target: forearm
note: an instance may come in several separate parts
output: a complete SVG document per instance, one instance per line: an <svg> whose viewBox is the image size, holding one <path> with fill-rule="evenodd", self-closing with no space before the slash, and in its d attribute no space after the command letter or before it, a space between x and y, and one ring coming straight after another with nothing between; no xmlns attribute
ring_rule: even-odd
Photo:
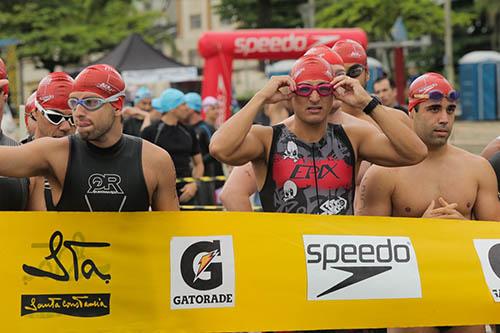
<svg viewBox="0 0 500 333"><path fill-rule="evenodd" d="M425 145L411 128L400 118L396 117L390 110L383 106L379 105L374 109L370 115L377 123L380 127L382 131L387 137L398 154L402 158L404 162L415 164L423 160L427 154L427 148Z"/></svg>
<svg viewBox="0 0 500 333"><path fill-rule="evenodd" d="M238 150L249 132L253 124L253 121L264 103L264 98L257 93L241 110L226 121L214 134L211 139L210 146L210 152L213 153L228 156Z"/></svg>
<svg viewBox="0 0 500 333"><path fill-rule="evenodd" d="M204 167L203 163L198 163L200 164L196 164L193 166L192 175L193 178L199 178L203 176L204 172Z"/></svg>

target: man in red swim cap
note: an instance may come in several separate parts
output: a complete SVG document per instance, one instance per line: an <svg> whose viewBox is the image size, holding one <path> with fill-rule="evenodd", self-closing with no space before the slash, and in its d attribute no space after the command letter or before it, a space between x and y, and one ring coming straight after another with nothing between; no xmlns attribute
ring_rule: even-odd
<svg viewBox="0 0 500 333"><path fill-rule="evenodd" d="M87 67L75 78L68 102L78 134L64 138L43 138L22 146L14 148L0 147L0 160L9 162L0 162L0 175L19 177L42 175L49 181L56 210L61 211L146 211L150 209L157 210L178 210L178 202L175 187L175 173L172 161L168 153L156 146L141 139L122 134L121 114L123 105L125 84L120 74L111 66L99 64Z"/></svg>
<svg viewBox="0 0 500 333"><path fill-rule="evenodd" d="M74 134L76 130L71 110L68 104L69 95L72 91L74 80L67 74L63 72L55 72L49 74L41 80L38 86L34 102L35 109L31 113L36 121L37 125L35 133L35 138L48 137L52 137L56 138Z"/></svg>
<svg viewBox="0 0 500 333"><path fill-rule="evenodd" d="M366 215L465 219L490 220L500 220L500 206L497 196L497 183L493 169L485 159L467 152L448 143L455 118L458 94L452 86L442 75L435 73L427 73L414 80L409 89L409 110L413 123L414 130L427 147L429 152L428 157L422 162L413 166L402 168L387 168L374 166L369 169L361 184L363 201L359 214Z"/></svg>
<svg viewBox="0 0 500 333"><path fill-rule="evenodd" d="M314 55L308 55L301 58L294 64L290 76L275 76L249 101L243 109L222 125L212 138L209 152L219 160L230 165L242 165L252 160L264 211L318 214L335 214L344 215L353 214L354 180L356 157L389 165L407 165L417 163L426 156L425 146L412 131L399 123L390 120L385 109L370 97L356 80L342 75L336 77L330 64L322 58ZM363 109L373 117L388 134L384 135L371 126L341 126L328 123L328 116L331 110L334 96L345 103ZM271 104L288 99L296 116L288 122L271 127L252 125L252 121L264 104Z"/></svg>

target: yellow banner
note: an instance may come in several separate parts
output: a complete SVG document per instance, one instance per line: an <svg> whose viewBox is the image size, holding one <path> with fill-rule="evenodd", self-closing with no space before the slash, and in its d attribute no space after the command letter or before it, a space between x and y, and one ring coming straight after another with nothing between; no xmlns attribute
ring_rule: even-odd
<svg viewBox="0 0 500 333"><path fill-rule="evenodd" d="M488 324L500 324L500 224L492 222L468 222L393 218L335 217L288 214L199 212L174 213L0 213L2 300L0 306L3 332L191 332L300 330L336 328L368 328Z"/></svg>

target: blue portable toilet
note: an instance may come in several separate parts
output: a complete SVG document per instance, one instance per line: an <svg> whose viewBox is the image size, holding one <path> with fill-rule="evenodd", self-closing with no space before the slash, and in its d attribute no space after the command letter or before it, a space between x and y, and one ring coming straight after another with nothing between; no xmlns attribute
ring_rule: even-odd
<svg viewBox="0 0 500 333"><path fill-rule="evenodd" d="M374 81L383 76L384 74L384 69L382 63L378 60L372 57L368 57L367 60L367 64L369 69L370 77L369 81L367 82L366 89L368 92L372 93L374 92L373 85Z"/></svg>
<svg viewBox="0 0 500 333"><path fill-rule="evenodd" d="M499 112L500 102L500 53L495 51L474 51L463 56L459 61L460 90L461 96L462 118L466 120L495 120L500 118Z"/></svg>

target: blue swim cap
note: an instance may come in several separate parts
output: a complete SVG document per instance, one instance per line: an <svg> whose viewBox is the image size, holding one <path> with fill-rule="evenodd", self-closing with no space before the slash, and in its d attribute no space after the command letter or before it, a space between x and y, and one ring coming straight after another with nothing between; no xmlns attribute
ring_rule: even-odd
<svg viewBox="0 0 500 333"><path fill-rule="evenodd" d="M184 93L179 90L173 88L169 88L163 92L159 98L153 99L152 106L161 113L165 113L171 110L176 108L182 104L186 102Z"/></svg>
<svg viewBox="0 0 500 333"><path fill-rule="evenodd" d="M192 92L185 94L185 99L187 104L190 109L192 109L197 112L201 112L202 105L202 101L201 97L198 93Z"/></svg>
<svg viewBox="0 0 500 333"><path fill-rule="evenodd" d="M150 90L147 87L143 86L136 91L134 99L134 104L136 104L142 100L142 99L151 98L152 98L152 94Z"/></svg>

